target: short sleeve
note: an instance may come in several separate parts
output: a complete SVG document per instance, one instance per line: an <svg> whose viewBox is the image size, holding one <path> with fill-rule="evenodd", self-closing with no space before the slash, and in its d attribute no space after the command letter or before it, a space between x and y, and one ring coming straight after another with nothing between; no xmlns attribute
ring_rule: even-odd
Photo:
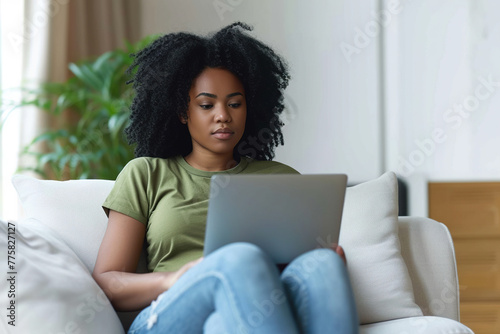
<svg viewBox="0 0 500 334"><path fill-rule="evenodd" d="M280 165L280 172L278 173L287 174L301 174L297 170L285 164L279 163Z"/></svg>
<svg viewBox="0 0 500 334"><path fill-rule="evenodd" d="M143 158L138 158L131 161L125 166L116 179L115 184L102 206L108 216L110 210L116 211L131 217L146 225L148 220L149 212L148 187L150 175L147 161Z"/></svg>
<svg viewBox="0 0 500 334"><path fill-rule="evenodd" d="M297 170L285 164L275 161L266 161L256 160L250 159L248 166L243 173L246 174L301 174Z"/></svg>

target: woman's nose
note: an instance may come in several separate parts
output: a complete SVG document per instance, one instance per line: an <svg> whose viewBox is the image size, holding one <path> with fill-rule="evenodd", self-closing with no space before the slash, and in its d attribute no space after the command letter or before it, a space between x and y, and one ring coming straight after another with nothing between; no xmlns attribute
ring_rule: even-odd
<svg viewBox="0 0 500 334"><path fill-rule="evenodd" d="M230 114L227 109L223 106L216 109L215 121L224 123L227 122L231 122L231 118Z"/></svg>

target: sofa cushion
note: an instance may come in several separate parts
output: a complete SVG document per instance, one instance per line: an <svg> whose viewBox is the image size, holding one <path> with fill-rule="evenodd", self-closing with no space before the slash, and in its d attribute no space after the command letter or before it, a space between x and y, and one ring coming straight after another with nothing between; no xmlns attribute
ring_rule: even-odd
<svg viewBox="0 0 500 334"><path fill-rule="evenodd" d="M20 199L25 217L34 218L55 231L81 259L90 272L93 271L99 247L105 232L107 224L107 218L101 206L113 186L114 181L100 180L83 180L57 181L39 180L30 176L16 175L11 179Z"/></svg>
<svg viewBox="0 0 500 334"><path fill-rule="evenodd" d="M441 334L445 333L452 334L474 334L474 332L464 325L454 320L440 317L428 316L422 316L420 317L415 317L388 321L360 326L359 334L423 334L421 333L430 334Z"/></svg>
<svg viewBox="0 0 500 334"><path fill-rule="evenodd" d="M123 328L112 306L105 295L91 276L89 271L74 252L48 227L33 219L28 219L15 224L15 233L13 228L14 224L0 221L0 234L6 236L10 232L10 240L15 242L16 247L13 262L13 267L8 269L16 274L7 274L7 278L12 280L8 284L0 283L0 293L3 298L8 296L8 290L15 294L9 301L14 300L16 322L13 333L124 333ZM8 238L0 238L0 249L7 250Z"/></svg>
<svg viewBox="0 0 500 334"><path fill-rule="evenodd" d="M407 317L422 316L422 311L415 302L412 284L406 265L402 257L398 234L398 208L397 179L394 173L388 172L377 179L347 188L339 242L343 247L347 256L348 269L356 301L360 321L362 324L378 322Z"/></svg>

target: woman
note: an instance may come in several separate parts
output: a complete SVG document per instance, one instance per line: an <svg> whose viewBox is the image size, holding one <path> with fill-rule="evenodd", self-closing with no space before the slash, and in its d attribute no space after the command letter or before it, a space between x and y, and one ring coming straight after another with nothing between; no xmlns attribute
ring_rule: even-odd
<svg viewBox="0 0 500 334"><path fill-rule="evenodd" d="M356 333L358 324L354 301L345 266L342 248L318 249L302 255L280 272L263 251L249 243L236 243L225 246L202 259L203 245L210 177L218 173L298 173L293 168L271 160L276 146L283 143L279 114L283 111L283 91L288 84L289 76L285 62L267 46L246 34L243 30L251 30L246 24L235 23L208 37L182 33L165 35L137 54L131 69L136 71L133 80L136 96L131 107L130 125L125 129L130 142L135 145L136 158L123 169L103 206L109 217L108 226L100 248L93 276L117 310L143 310L134 321L128 333L314 333ZM148 274L135 274L144 239L148 242Z"/></svg>

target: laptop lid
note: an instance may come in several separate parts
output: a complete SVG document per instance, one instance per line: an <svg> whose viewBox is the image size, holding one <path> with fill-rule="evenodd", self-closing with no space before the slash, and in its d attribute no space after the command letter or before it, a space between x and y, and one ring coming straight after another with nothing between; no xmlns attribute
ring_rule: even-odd
<svg viewBox="0 0 500 334"><path fill-rule="evenodd" d="M244 175L219 174L212 176L207 217L204 251L205 256L217 249L232 242L247 242L255 244L265 251L278 264L288 263L304 252L320 247L326 247L338 241L347 180L347 176L343 174L302 175L294 174L248 174Z"/></svg>

